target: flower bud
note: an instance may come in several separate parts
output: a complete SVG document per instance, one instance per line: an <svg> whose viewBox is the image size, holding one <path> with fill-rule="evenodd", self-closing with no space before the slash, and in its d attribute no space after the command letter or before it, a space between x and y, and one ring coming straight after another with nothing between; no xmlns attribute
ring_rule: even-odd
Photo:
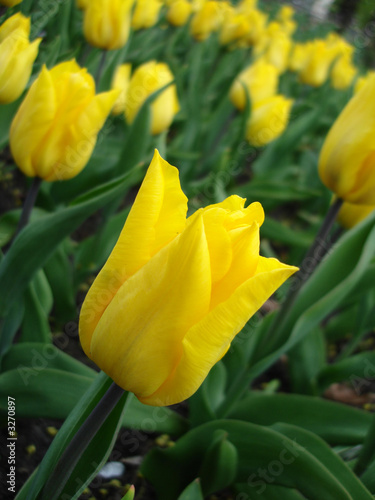
<svg viewBox="0 0 375 500"><path fill-rule="evenodd" d="M137 68L131 78L129 85L125 106L125 116L128 123L132 123L141 107L147 98L153 93L173 81L174 77L169 68L165 63L159 63L155 61L150 61ZM179 111L179 106L177 96L176 87L173 83L163 91L151 104L151 133L154 135L158 134L169 128L175 115Z"/></svg>
<svg viewBox="0 0 375 500"><path fill-rule="evenodd" d="M95 84L92 76L88 74L86 69L81 69L73 59L72 61L61 63L49 70L44 66L40 74L31 86L13 120L10 131L10 147L15 162L25 175L32 177L36 176L48 181L65 180L76 176L84 167L88 161L94 148L98 133L105 121L118 95L119 91L112 91L95 95Z"/></svg>
<svg viewBox="0 0 375 500"><path fill-rule="evenodd" d="M208 38L212 32L216 31L220 28L222 21L222 10L219 2L215 1L207 1L197 13L194 16L191 22L191 26L190 26L192 35L196 40L202 41Z"/></svg>
<svg viewBox="0 0 375 500"><path fill-rule="evenodd" d="M160 0L136 0L136 4L135 9L133 15L131 24L134 30L145 29L149 28L157 23L160 10L164 3Z"/></svg>
<svg viewBox="0 0 375 500"><path fill-rule="evenodd" d="M353 64L350 57L343 55L336 61L332 69L331 74L331 79L332 87L338 90L347 89L352 83L357 71L356 67Z"/></svg>
<svg viewBox="0 0 375 500"><path fill-rule="evenodd" d="M363 220L371 213L375 210L375 205L357 205L344 202L339 212L337 217L337 221L344 227L348 229L352 228Z"/></svg>
<svg viewBox="0 0 375 500"><path fill-rule="evenodd" d="M192 10L192 5L189 1L185 0L175 0L170 6L167 13L167 19L169 23L175 26L181 26L186 24L191 14Z"/></svg>
<svg viewBox="0 0 375 500"><path fill-rule="evenodd" d="M244 86L247 90L251 100L251 104L254 105L258 102L270 97L276 94L278 83L278 70L271 64L262 58L261 58L241 72L232 85L230 92L230 101L240 110L244 110L246 103L246 96Z"/></svg>
<svg viewBox="0 0 375 500"><path fill-rule="evenodd" d="M331 128L321 150L319 162L319 174L323 183L340 198L347 202L362 205L373 205L375 188L375 154L374 147L375 125L375 75L372 75L360 91L352 97Z"/></svg>
<svg viewBox="0 0 375 500"><path fill-rule="evenodd" d="M131 11L135 0L89 0L84 9L84 21L83 28L85 37L90 44L96 47L107 50L118 49L125 45L129 37L131 18Z"/></svg>
<svg viewBox="0 0 375 500"><path fill-rule="evenodd" d="M0 71L0 104L6 104L15 101L22 93L26 87L31 75L34 62L38 53L38 48L41 41L40 38L31 43L29 42L30 26L30 19L25 17L21 14L17 13L6 20L0 27L0 56L1 60Z"/></svg>
<svg viewBox="0 0 375 500"><path fill-rule="evenodd" d="M259 147L263 146L280 136L287 126L289 119L290 111L293 101L281 95L276 95L259 102L252 107L251 114L247 125L246 138L253 145Z"/></svg>

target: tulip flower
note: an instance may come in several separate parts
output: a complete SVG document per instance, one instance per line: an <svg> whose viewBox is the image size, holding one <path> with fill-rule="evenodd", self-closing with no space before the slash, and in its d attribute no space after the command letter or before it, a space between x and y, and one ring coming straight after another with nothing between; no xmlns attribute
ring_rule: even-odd
<svg viewBox="0 0 375 500"><path fill-rule="evenodd" d="M40 74L31 86L13 120L10 131L10 147L15 162L25 175L51 181L70 179L78 174L87 163L95 146L97 135L120 92L116 90L95 95L95 82L86 69L81 69L74 60L61 63L49 70L44 66Z"/></svg>
<svg viewBox="0 0 375 500"><path fill-rule="evenodd" d="M337 221L344 227L348 229L352 228L363 220L371 213L375 210L375 204L371 205L357 205L349 203L343 203L337 217Z"/></svg>
<svg viewBox="0 0 375 500"><path fill-rule="evenodd" d="M84 9L84 21L83 28L85 37L90 44L96 47L107 50L118 49L125 45L129 36L131 20L131 11L135 0L89 0Z"/></svg>
<svg viewBox="0 0 375 500"><path fill-rule="evenodd" d="M248 92L253 105L258 102L270 97L276 94L278 83L278 70L271 64L262 58L261 58L241 72L232 85L230 92L230 98L232 102L239 110L244 110L246 103L246 97L244 85Z"/></svg>
<svg viewBox="0 0 375 500"><path fill-rule="evenodd" d="M315 87L319 87L327 80L331 66L337 54L336 48L332 45L327 44L327 42L323 40L316 40L309 44L309 56L300 73L299 74L299 78L301 82Z"/></svg>
<svg viewBox="0 0 375 500"><path fill-rule="evenodd" d="M31 43L29 42L30 26L30 19L25 17L21 14L17 13L6 20L0 27L0 56L1 60L0 71L0 103L5 104L10 103L18 99L24 90L30 78L32 71L33 65L38 53L38 48L41 41L40 38Z"/></svg>
<svg viewBox="0 0 375 500"><path fill-rule="evenodd" d="M244 14L239 14L233 9L225 19L225 22L223 22L220 32L219 40L222 45L226 45L240 40L245 37L249 31L250 24L247 18Z"/></svg>
<svg viewBox="0 0 375 500"><path fill-rule="evenodd" d="M111 86L112 89L116 89L120 91L120 93L114 105L112 110L112 114L117 115L122 114L125 110L125 106L130 80L131 68L131 64L127 63L119 66L116 70L114 74Z"/></svg>
<svg viewBox="0 0 375 500"><path fill-rule="evenodd" d="M265 28L267 21L267 16L262 12L258 10L254 9L246 13L246 18L249 24L249 30L245 37L247 41L250 45L254 45L259 44L264 34Z"/></svg>
<svg viewBox="0 0 375 500"><path fill-rule="evenodd" d="M160 0L136 0L135 9L133 15L131 24L134 30L145 29L149 28L157 23L160 10L164 3Z"/></svg>
<svg viewBox="0 0 375 500"><path fill-rule="evenodd" d="M165 406L180 402L189 397L197 390L214 364L227 352L234 337L271 294L298 269L282 264L278 260L259 257L259 228L264 218L262 206L256 202L244 208L245 200L237 196L231 196L222 202L199 210L186 220L187 199L181 189L177 169L166 162L156 152L118 240L109 258L91 287L82 306L79 328L81 345L86 354L123 389L133 392L142 403L157 406Z"/></svg>
<svg viewBox="0 0 375 500"><path fill-rule="evenodd" d="M336 61L332 69L330 78L331 78L332 87L338 90L346 89L351 85L354 79L357 72L356 67L352 64L351 58L343 55Z"/></svg>
<svg viewBox="0 0 375 500"><path fill-rule="evenodd" d="M358 93L373 75L375 75L375 71L368 71L368 72L366 75L362 76L359 77L356 81L354 88L354 93Z"/></svg>
<svg viewBox="0 0 375 500"><path fill-rule="evenodd" d="M167 19L169 23L175 26L182 26L186 24L192 12L193 5L189 1L185 0L175 0L170 6L167 13Z"/></svg>
<svg viewBox="0 0 375 500"><path fill-rule="evenodd" d="M169 68L165 63L159 63L155 61L150 61L138 67L131 78L129 85L125 106L125 116L128 123L132 123L141 107L148 96L173 81L174 77ZM176 89L176 85L170 85L155 99L151 105L151 133L154 135L158 134L169 128L175 115L179 111L179 106Z"/></svg>
<svg viewBox="0 0 375 500"><path fill-rule="evenodd" d="M331 128L321 150L319 162L319 174L323 183L340 198L346 202L361 205L373 205L375 188L375 154L374 147L375 125L375 75L372 75L360 91L352 97Z"/></svg>
<svg viewBox="0 0 375 500"><path fill-rule="evenodd" d="M289 119L290 111L293 101L281 95L276 95L255 104L252 108L247 127L246 136L247 140L253 145L259 147L263 146L280 136L287 126Z"/></svg>
<svg viewBox="0 0 375 500"><path fill-rule="evenodd" d="M279 73L283 73L287 68L290 54L292 47L292 42L289 35L285 32L280 24L276 22L273 22L268 25L266 34L264 34L256 48L256 54L261 54L264 58L278 69Z"/></svg>
<svg viewBox="0 0 375 500"><path fill-rule="evenodd" d="M191 22L191 26L190 27L192 35L196 40L202 41L208 38L212 32L217 31L220 27L223 19L222 16L222 10L219 2L215 1L207 1L197 13L194 16Z"/></svg>
<svg viewBox="0 0 375 500"><path fill-rule="evenodd" d="M298 72L301 71L307 62L309 57L309 44L299 43L295 43L291 52L288 67L292 71Z"/></svg>
<svg viewBox="0 0 375 500"><path fill-rule="evenodd" d="M8 7L12 7L19 4L23 0L0 0L0 4L5 6Z"/></svg>

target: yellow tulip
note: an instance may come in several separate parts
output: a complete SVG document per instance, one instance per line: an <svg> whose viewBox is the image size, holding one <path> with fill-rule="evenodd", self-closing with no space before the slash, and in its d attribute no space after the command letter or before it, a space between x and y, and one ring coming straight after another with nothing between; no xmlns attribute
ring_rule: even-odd
<svg viewBox="0 0 375 500"><path fill-rule="evenodd" d="M131 11L135 0L90 0L87 4L84 10L84 21L83 28L85 37L90 44L96 47L107 50L118 49L125 45L129 37L131 18Z"/></svg>
<svg viewBox="0 0 375 500"><path fill-rule="evenodd" d="M246 138L253 146L262 147L280 136L287 126L289 119L290 111L293 101L281 95L275 95L256 104L252 108L246 131Z"/></svg>
<svg viewBox="0 0 375 500"><path fill-rule="evenodd" d="M165 63L159 63L155 61L150 61L137 68L130 81L125 106L125 116L128 123L132 123L141 107L147 98L149 96L175 79L169 68ZM176 87L174 84L167 88L155 99L151 105L151 133L154 135L158 134L169 128L175 115L179 109Z"/></svg>
<svg viewBox="0 0 375 500"><path fill-rule="evenodd" d="M257 0L241 0L241 1L238 5L237 9L241 12L249 12L257 8Z"/></svg>
<svg viewBox="0 0 375 500"><path fill-rule="evenodd" d="M202 41L208 38L211 33L216 31L220 28L222 21L222 10L219 2L215 1L206 1L200 10L196 12L192 19L190 28L193 36L196 40Z"/></svg>
<svg viewBox="0 0 375 500"><path fill-rule="evenodd" d="M249 31L250 26L249 22L247 18L244 14L237 14L234 9L225 19L222 25L220 32L219 40L222 45L226 45L240 40L245 37Z"/></svg>
<svg viewBox="0 0 375 500"><path fill-rule="evenodd" d="M299 72L304 67L308 60L309 56L309 45L302 43L295 43L291 52L288 67L292 71Z"/></svg>
<svg viewBox="0 0 375 500"><path fill-rule="evenodd" d="M374 205L375 179L375 154L374 147L375 125L375 75L373 75L359 92L352 97L331 128L327 136L320 154L319 165L319 174L323 183L340 198L347 202L360 205Z"/></svg>
<svg viewBox="0 0 375 500"><path fill-rule="evenodd" d="M336 47L328 44L323 40L316 40L312 42L311 41L308 47L309 55L305 64L299 74L299 78L301 82L315 87L319 87L327 80L331 66L337 54Z"/></svg>
<svg viewBox="0 0 375 500"><path fill-rule="evenodd" d="M354 89L354 93L356 93L360 91L370 78L374 75L375 75L375 71L367 71L369 72L365 75L358 78L355 84Z"/></svg>
<svg viewBox="0 0 375 500"><path fill-rule="evenodd" d="M136 0L136 5L132 19L131 24L134 30L145 29L149 28L157 23L160 10L164 3L160 0Z"/></svg>
<svg viewBox="0 0 375 500"><path fill-rule="evenodd" d="M337 221L344 227L348 229L352 228L363 220L371 213L375 210L375 204L371 206L369 205L357 205L349 203L343 203L337 217Z"/></svg>
<svg viewBox="0 0 375 500"><path fill-rule="evenodd" d="M346 89L351 85L354 79L357 72L356 67L352 64L351 58L343 55L335 62L331 72L331 79L332 87L338 90Z"/></svg>
<svg viewBox="0 0 375 500"><path fill-rule="evenodd" d="M64 180L74 177L84 168L90 157L96 142L97 135L118 96L119 91L112 91L95 95L95 82L85 69L81 69L73 59L72 61L61 63L49 70L44 66L38 78L34 81L13 120L10 131L10 147L15 162L25 175L32 177L36 176L48 181Z"/></svg>
<svg viewBox="0 0 375 500"><path fill-rule="evenodd" d="M0 0L0 4L5 6L8 7L12 7L19 4L23 0Z"/></svg>
<svg viewBox="0 0 375 500"><path fill-rule="evenodd" d="M167 19L169 23L175 26L181 26L186 24L189 19L190 15L191 15L193 6L189 1L185 0L175 0L170 6L167 13Z"/></svg>
<svg viewBox="0 0 375 500"><path fill-rule="evenodd" d="M186 220L187 199L181 189L177 169L162 159L156 151L145 178L118 240L108 260L92 285L82 306L79 328L81 344L86 354L123 389L133 392L142 403L155 406L164 406L177 403L191 396L199 387L214 364L227 352L234 337L267 299L297 268L285 265L275 259L259 257L259 228L264 218L262 206L256 202L244 209L245 200L237 196L231 196L221 203L200 209Z"/></svg>
<svg viewBox="0 0 375 500"><path fill-rule="evenodd" d="M294 17L295 11L293 7L286 5L285 5L281 7L277 15L277 18L282 21L288 21L292 19Z"/></svg>
<svg viewBox="0 0 375 500"><path fill-rule="evenodd" d="M264 35L266 23L267 23L267 15L260 11L255 9L253 9L245 14L247 20L249 24L249 29L247 34L246 39L250 45L254 45L258 44Z"/></svg>
<svg viewBox="0 0 375 500"><path fill-rule="evenodd" d="M251 100L251 104L254 105L258 102L270 97L276 94L279 79L278 75L278 71L273 65L261 58L241 72L232 85L230 92L230 101L240 110L244 110L246 103L246 96L244 86L248 91Z"/></svg>
<svg viewBox="0 0 375 500"><path fill-rule="evenodd" d="M128 90L130 81L131 69L131 63L126 63L119 66L116 70L114 74L111 86L112 89L116 89L120 91L120 93L114 105L112 110L112 114L117 115L122 114L125 110L126 97Z"/></svg>
<svg viewBox="0 0 375 500"><path fill-rule="evenodd" d="M38 53L38 48L41 41L40 38L31 43L29 42L30 26L30 19L25 17L21 14L17 13L6 20L0 27L0 57L1 61L0 70L0 103L4 104L12 102L19 98L24 90L29 80L32 71L33 65Z"/></svg>
<svg viewBox="0 0 375 500"><path fill-rule="evenodd" d="M256 53L261 55L278 69L279 73L283 73L287 68L292 45L291 37L285 32L280 24L273 21L267 28L267 30L260 44L257 48Z"/></svg>

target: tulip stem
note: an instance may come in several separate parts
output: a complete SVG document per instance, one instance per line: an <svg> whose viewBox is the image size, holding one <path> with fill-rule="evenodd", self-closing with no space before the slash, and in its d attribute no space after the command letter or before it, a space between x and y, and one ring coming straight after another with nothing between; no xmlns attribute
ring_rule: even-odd
<svg viewBox="0 0 375 500"><path fill-rule="evenodd" d="M22 229L26 226L29 220L31 213L36 201L42 181L42 178L35 177L33 180L26 197L21 215L14 238L19 234Z"/></svg>
<svg viewBox="0 0 375 500"><path fill-rule="evenodd" d="M95 81L96 79L96 86L98 90L100 86L100 82L104 68L107 54L107 52L106 50L102 50L102 51L99 63L97 70L96 76Z"/></svg>
<svg viewBox="0 0 375 500"><path fill-rule="evenodd" d="M113 382L96 406L74 436L63 452L54 470L50 476L43 489L41 496L41 500L51 500L51 493L53 490L53 499L58 498L79 460L92 440L112 411L116 406L125 392L123 389Z"/></svg>

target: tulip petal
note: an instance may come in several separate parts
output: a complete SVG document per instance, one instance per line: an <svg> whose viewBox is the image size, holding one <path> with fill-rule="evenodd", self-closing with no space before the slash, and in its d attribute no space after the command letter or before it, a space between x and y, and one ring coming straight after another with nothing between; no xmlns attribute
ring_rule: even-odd
<svg viewBox="0 0 375 500"><path fill-rule="evenodd" d="M110 375L117 384L139 396L147 397L160 387L177 365L182 354L182 340L185 334L194 324L199 323L208 312L211 292L211 279L208 247L202 217L198 217L184 232L156 255L141 269L123 284L108 306L97 326L91 340L91 355L100 368Z"/></svg>
<svg viewBox="0 0 375 500"><path fill-rule="evenodd" d="M54 119L56 107L55 93L51 76L44 66L40 75L30 88L17 113L12 123L10 131L10 146L12 154L18 167L28 176L36 176L31 154L35 145L38 145L48 131Z"/></svg>
<svg viewBox="0 0 375 500"><path fill-rule="evenodd" d="M250 318L259 308L285 280L298 270L296 267L284 265L275 259L268 259L260 257L255 275L240 286L231 296L228 300L220 304L190 329L183 340L183 355L179 363L163 385L153 394L147 397L138 397L142 403L157 406L164 406L179 402L189 397L197 390L212 367L225 352L234 337L243 327Z"/></svg>
<svg viewBox="0 0 375 500"><path fill-rule="evenodd" d="M146 264L150 258L182 232L186 223L187 199L181 189L177 169L162 159L156 150L152 161L117 243L105 265L95 280L86 297L81 313L80 327L81 331L81 341L84 351L88 354L92 335L100 318L108 305L123 283Z"/></svg>

